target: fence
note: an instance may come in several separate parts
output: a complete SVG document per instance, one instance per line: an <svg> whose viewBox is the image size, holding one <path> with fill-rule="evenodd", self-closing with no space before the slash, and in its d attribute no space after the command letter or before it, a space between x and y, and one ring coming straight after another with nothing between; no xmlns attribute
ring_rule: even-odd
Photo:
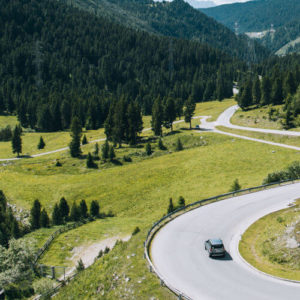
<svg viewBox="0 0 300 300"><path fill-rule="evenodd" d="M228 193L216 196L195 202L183 207L179 208L165 216L153 224L151 228L148 232L146 239L144 243L144 256L148 263L150 272L154 272L160 280L162 286L165 286L173 293L178 296L178 300L179 299L193 300L192 299L177 289L168 282L158 271L153 264L151 260L149 251L152 239L155 235L159 229L175 218L181 215L186 212L197 208L203 205L219 201L249 193L258 191L277 186L290 184L298 182L300 179L295 179L293 180L288 180L259 186Z"/></svg>
<svg viewBox="0 0 300 300"><path fill-rule="evenodd" d="M76 228L82 225L87 223L88 221L85 222L81 221L82 222L71 223L73 224L68 224L65 226L59 229L53 233L42 247L38 249L38 250L35 257L34 264L36 264L38 260L43 254L47 249L55 238L60 235L60 234L65 232Z"/></svg>

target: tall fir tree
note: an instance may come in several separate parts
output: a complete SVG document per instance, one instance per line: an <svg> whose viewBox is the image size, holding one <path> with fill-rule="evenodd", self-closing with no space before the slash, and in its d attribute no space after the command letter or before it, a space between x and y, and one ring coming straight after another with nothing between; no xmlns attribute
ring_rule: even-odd
<svg viewBox="0 0 300 300"><path fill-rule="evenodd" d="M163 108L162 106L160 97L157 97L155 101L152 108L152 118L151 123L152 129L155 135L157 136L161 136L162 134L163 115Z"/></svg>
<svg viewBox="0 0 300 300"><path fill-rule="evenodd" d="M81 123L78 117L74 117L72 120L71 127L71 137L72 139L69 146L70 150L70 153L72 157L80 157L81 153L80 143L82 132L82 128Z"/></svg>
<svg viewBox="0 0 300 300"><path fill-rule="evenodd" d="M87 218L88 214L88 210L85 200L81 200L79 207L80 209L80 214L82 218Z"/></svg>
<svg viewBox="0 0 300 300"><path fill-rule="evenodd" d="M47 212L43 207L42 213L41 211L40 223L41 227L46 228L48 228L50 223L49 217Z"/></svg>
<svg viewBox="0 0 300 300"><path fill-rule="evenodd" d="M69 215L70 209L66 199L63 196L60 200L59 204L59 208L61 216L65 222L66 221L67 221L69 217Z"/></svg>
<svg viewBox="0 0 300 300"><path fill-rule="evenodd" d="M52 215L52 224L55 225L59 225L63 224L63 218L60 211L58 204L56 203L53 210Z"/></svg>
<svg viewBox="0 0 300 300"><path fill-rule="evenodd" d="M238 100L239 106L243 109L244 109L252 105L252 80L250 79L248 79L241 94L238 98Z"/></svg>
<svg viewBox="0 0 300 300"><path fill-rule="evenodd" d="M260 103L261 99L261 89L260 80L258 76L257 75L253 83L252 90L253 104L258 105Z"/></svg>
<svg viewBox="0 0 300 300"><path fill-rule="evenodd" d="M21 152L22 154L22 141L20 129L18 125L16 125L14 131L13 130L12 143L12 151L13 153L17 153L18 158Z"/></svg>
<svg viewBox="0 0 300 300"><path fill-rule="evenodd" d="M77 205L76 206L76 202L73 202L71 209L70 216L70 220L75 222L79 221L80 217L80 211Z"/></svg>
<svg viewBox="0 0 300 300"><path fill-rule="evenodd" d="M100 207L98 201L94 200L93 200L90 205L90 215L96 218L99 217L100 211Z"/></svg>
<svg viewBox="0 0 300 300"><path fill-rule="evenodd" d="M128 124L128 134L127 141L128 141L130 145L135 145L137 142L137 135L142 132L143 126L143 122L142 117L141 110L139 106L136 102L131 102L128 106L127 112Z"/></svg>
<svg viewBox="0 0 300 300"><path fill-rule="evenodd" d="M266 77L263 77L261 85L261 105L268 105L271 101L271 82L268 76L264 76Z"/></svg>
<svg viewBox="0 0 300 300"><path fill-rule="evenodd" d="M196 106L196 105L191 96L190 96L185 103L184 112L184 114L185 122L190 124L190 129L192 128L191 126L192 118L194 114Z"/></svg>
<svg viewBox="0 0 300 300"><path fill-rule="evenodd" d="M30 217L30 221L31 229L34 230L39 229L40 227L40 223L41 209L41 205L38 199L36 199L33 204L33 207L31 208Z"/></svg>
<svg viewBox="0 0 300 300"><path fill-rule="evenodd" d="M171 128L171 131L173 131L173 122L175 121L176 117L176 107L173 98L169 97L168 97L164 104L164 118L163 116L164 121L163 123L166 128Z"/></svg>
<svg viewBox="0 0 300 300"><path fill-rule="evenodd" d="M110 147L107 139L103 145L102 144L101 153L102 151L101 156L102 160L104 160L104 161L108 159L109 157L109 151Z"/></svg>
<svg viewBox="0 0 300 300"><path fill-rule="evenodd" d="M37 147L39 150L44 149L46 145L44 141L42 136L40 136L40 139Z"/></svg>

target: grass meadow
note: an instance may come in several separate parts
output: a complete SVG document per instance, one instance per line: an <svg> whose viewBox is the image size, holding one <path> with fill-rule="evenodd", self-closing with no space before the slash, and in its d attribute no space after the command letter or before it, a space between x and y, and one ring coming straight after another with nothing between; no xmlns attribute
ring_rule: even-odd
<svg viewBox="0 0 300 300"><path fill-rule="evenodd" d="M290 240L296 240L299 244L300 240L299 230L300 228L300 219L299 214L300 204L300 200L298 200L295 206L269 214L251 225L243 235L239 247L241 255L251 264L256 268L264 272L280 277L300 281L300 260L299 262L300 251L299 247L288 247Z"/></svg>
<svg viewBox="0 0 300 300"><path fill-rule="evenodd" d="M126 146L116 150L118 164L97 162L99 169L86 169L85 159L72 159L67 151L30 159L25 159L2 164L0 170L0 186L10 202L24 209L29 210L34 200L38 198L49 213L63 195L70 204L85 199L88 205L93 200L99 200L101 212L113 211L115 217L95 221L60 235L52 244L41 260L46 265L71 266L77 263L71 260L73 248L95 243L111 237L129 236L137 225L142 231L134 236L126 243L120 243L109 253L79 275L55 297L61 299L89 299L93 298L118 299L171 299L175 298L164 288L160 288L159 281L148 271L143 255L143 244L147 231L153 223L166 213L170 196L176 204L178 197L183 196L188 203L227 192L237 177L243 188L260 185L268 173L282 169L300 157L296 151L277 148L273 153L275 147L207 132L187 130L188 124L181 123L174 126L175 133L166 132L162 140L168 150L158 150L156 141L152 139L151 132L144 132L143 141L150 141L154 151L151 156L145 156L144 143L134 148ZM232 100L222 102L204 103L197 106L197 115L212 115L214 120L225 108L234 104ZM44 229L29 234L41 246L54 229ZM179 137L184 145L184 151L176 152L176 142ZM85 154L93 149L94 144L88 144L83 149ZM125 154L132 158L132 162L128 163L121 160ZM63 135L57 132L57 138L63 147ZM57 158L62 163L62 167L55 167ZM98 139L101 131L92 134ZM62 133L66 139L67 133Z"/></svg>
<svg viewBox="0 0 300 300"><path fill-rule="evenodd" d="M241 130L229 128L222 126L218 126L217 128L222 131L223 131L240 135L258 139L269 141L273 142L278 143L300 147L300 137L296 136L290 136L274 134L255 132L253 132L245 130Z"/></svg>

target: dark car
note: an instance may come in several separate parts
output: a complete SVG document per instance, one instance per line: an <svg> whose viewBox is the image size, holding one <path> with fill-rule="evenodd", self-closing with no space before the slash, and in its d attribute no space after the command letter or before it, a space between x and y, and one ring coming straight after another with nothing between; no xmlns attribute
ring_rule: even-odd
<svg viewBox="0 0 300 300"><path fill-rule="evenodd" d="M224 257L226 255L226 251L225 250L224 245L221 239L210 239L206 241L205 242L205 250L207 250L209 255L209 257L216 256Z"/></svg>

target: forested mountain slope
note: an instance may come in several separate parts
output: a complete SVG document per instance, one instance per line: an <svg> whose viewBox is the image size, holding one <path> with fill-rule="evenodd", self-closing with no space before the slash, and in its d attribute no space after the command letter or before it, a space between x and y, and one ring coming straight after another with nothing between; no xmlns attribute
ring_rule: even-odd
<svg viewBox="0 0 300 300"><path fill-rule="evenodd" d="M232 31L201 12L193 8L188 4L182 0L175 0L171 2L156 2L149 0L73 0L71 4L76 6L102 16L108 17L113 20L132 28L141 29L151 33L194 40L204 43L216 48L221 49L229 54L248 61L259 61L269 55L268 51L255 42L244 36L237 37ZM67 4L71 1L64 0Z"/></svg>
<svg viewBox="0 0 300 300"><path fill-rule="evenodd" d="M69 127L72 116L78 116L84 127L89 120L89 128L97 128L103 125L111 102L122 97L129 101L137 101L145 114L151 114L154 98L172 96L177 102L184 101L191 95L198 101L209 100L216 97L216 90L224 96L231 94L232 81L237 77L236 69L245 70L244 64L235 61L221 52L195 42L151 35L143 31L136 31L66 5L60 2L48 0L16 0L12 1L0 0L0 113L17 113L22 126L45 131L61 130Z"/></svg>
<svg viewBox="0 0 300 300"><path fill-rule="evenodd" d="M217 7L200 10L230 28L234 30L236 21L238 24L238 29L239 33L250 32L260 32L270 30L272 25L276 32L267 32L261 40L261 43L268 48L274 53L290 42L300 37L300 1L296 0L259 0L243 3L238 3L226 5L222 5ZM297 52L300 48L300 44L296 44L285 52Z"/></svg>
<svg viewBox="0 0 300 300"><path fill-rule="evenodd" d="M218 6L213 8L201 9L204 13L220 22L233 30L235 27L235 22L238 22L239 30L241 32L258 32L270 29L272 23L276 29L300 18L300 1L296 0L258 0L256 1L251 1L243 3L238 3Z"/></svg>

